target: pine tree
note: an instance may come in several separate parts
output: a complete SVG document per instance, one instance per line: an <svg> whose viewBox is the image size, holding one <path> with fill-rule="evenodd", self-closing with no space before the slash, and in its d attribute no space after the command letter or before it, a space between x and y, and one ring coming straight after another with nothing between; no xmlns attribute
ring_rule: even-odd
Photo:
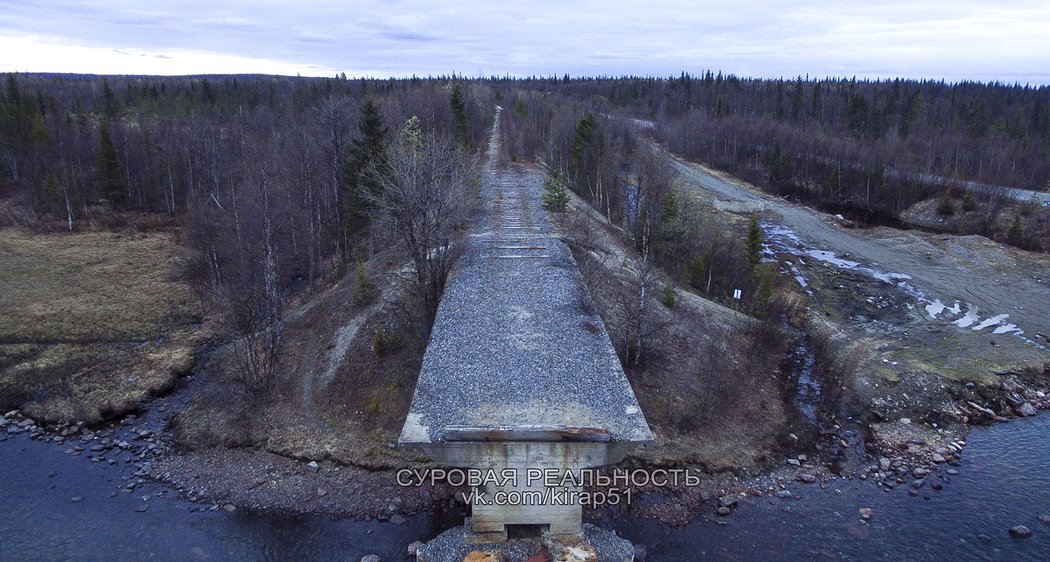
<svg viewBox="0 0 1050 562"><path fill-rule="evenodd" d="M762 247L764 242L764 235L759 222L757 214L751 216L747 234L747 242L748 256L749 262L753 265L760 264Z"/></svg>
<svg viewBox="0 0 1050 562"><path fill-rule="evenodd" d="M360 136L352 141L348 157L344 163L342 183L343 191L342 212L343 210L344 258L346 257L345 239L359 235L368 228L371 199L379 195L380 185L373 174L381 173L385 161L386 145L385 137L388 130L383 123L383 118L378 104L371 98L366 98L362 103L359 113L358 131Z"/></svg>
<svg viewBox="0 0 1050 562"><path fill-rule="evenodd" d="M94 170L94 185L96 196L109 199L114 207L121 206L127 202L128 196L128 185L118 154L110 136L108 122L103 120L100 132L99 148L96 156Z"/></svg>

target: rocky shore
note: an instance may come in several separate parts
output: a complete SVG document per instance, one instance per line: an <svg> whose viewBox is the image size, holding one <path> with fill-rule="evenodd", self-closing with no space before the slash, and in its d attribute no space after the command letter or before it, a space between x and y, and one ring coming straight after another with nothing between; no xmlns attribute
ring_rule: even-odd
<svg viewBox="0 0 1050 562"><path fill-rule="evenodd" d="M0 415L0 442L21 435L53 444L66 454L123 469L112 494L131 493L149 481L160 481L206 510L277 512L340 518L373 519L401 524L412 514L437 511L450 527L461 523L467 512L459 489L450 487L399 487L392 471L370 471L327 461L297 460L256 449L214 449L190 452L177 450L165 428L168 415L129 415L118 421L91 428L83 423L42 426L16 410ZM905 418L870 423L866 444L834 422L816 451L790 453L764 475L706 474L695 468L703 483L697 488L641 489L631 513L674 527L684 525L697 517L725 526L739 506L764 501L789 501L801 499L803 487L832 487L837 480L867 480L888 492L901 487L911 496L928 498L950 485L959 472L969 428L972 424L1001 423L1035 415L1039 409L1050 409L1045 387L1011 380L993 394L970 388L975 396L960 398L956 423L921 421ZM830 470L827 455L831 446L850 450L854 460ZM593 522L616 514L617 508L588 509L584 517ZM1030 536L1031 528L1010 530L1015 537ZM855 516L865 521L875 515L862 509ZM170 403L158 405L167 412L178 409ZM148 500L138 510L148 511Z"/></svg>

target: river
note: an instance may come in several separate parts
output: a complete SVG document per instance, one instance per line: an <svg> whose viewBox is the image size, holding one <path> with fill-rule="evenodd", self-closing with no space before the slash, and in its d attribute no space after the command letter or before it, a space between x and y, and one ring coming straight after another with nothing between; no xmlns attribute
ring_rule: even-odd
<svg viewBox="0 0 1050 562"><path fill-rule="evenodd" d="M803 483L790 486L802 499L757 498L756 504L739 507L724 526L700 519L680 529L668 529L648 520L640 520L627 514L603 522L624 537L647 546L651 560L750 560L767 558L772 553L785 560L1050 560L1050 526L1037 523L1037 514L1050 514L1050 414L1035 418L975 429L970 433L958 476L945 476L943 491L934 491L928 483L917 498L909 496L905 485L887 493L870 481L836 479L825 489ZM1028 539L1011 538L1007 529L1020 523L1036 533ZM858 509L872 508L871 521L862 521Z"/></svg>
<svg viewBox="0 0 1050 562"><path fill-rule="evenodd" d="M852 560L935 560L939 559L1050 560L1050 527L1036 522L1036 515L1050 511L1050 414L972 430L958 475L950 477L940 492L924 486L919 497L909 497L905 485L887 493L872 482L833 480L827 489L801 483L791 487L802 499L757 498L755 505L740 505L724 527L702 517L679 529L670 529L624 512L601 522L634 542L646 545L651 561L712 559L759 560L774 552L784 559ZM357 560L365 554L378 554L385 560L404 560L407 543L436 535L444 524L435 518L417 515L401 525L376 521L335 521L319 517L288 517L216 510L183 500L160 485L147 484L130 493L119 491L123 469L64 454L62 448L18 435L0 444L0 560L130 559L183 560ZM1011 539L1006 529L1022 523L1036 533L1031 539ZM862 507L872 508L873 518L864 523L857 512Z"/></svg>

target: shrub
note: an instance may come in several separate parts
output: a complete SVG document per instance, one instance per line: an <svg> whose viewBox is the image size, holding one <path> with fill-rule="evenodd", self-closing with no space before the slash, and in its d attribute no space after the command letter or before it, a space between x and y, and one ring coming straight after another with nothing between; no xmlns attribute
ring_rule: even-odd
<svg viewBox="0 0 1050 562"><path fill-rule="evenodd" d="M962 209L967 212L973 211L977 208L977 204L975 199L971 193L967 192L964 196L962 202Z"/></svg>
<svg viewBox="0 0 1050 562"><path fill-rule="evenodd" d="M676 301L676 295L675 290L672 284L666 284L664 292L661 302L668 308L674 308Z"/></svg>
<svg viewBox="0 0 1050 562"><path fill-rule="evenodd" d="M354 286L351 295L352 302L357 305L366 305L374 301L376 297L376 289L374 284L364 263L359 263L355 269L355 275Z"/></svg>
<svg viewBox="0 0 1050 562"><path fill-rule="evenodd" d="M546 193L543 194L543 204L546 209L556 212L562 212L566 210L569 202L569 195L565 186L561 179L555 176L551 176L546 182L544 186Z"/></svg>
<svg viewBox="0 0 1050 562"><path fill-rule="evenodd" d="M372 347L374 352L381 357L391 354L401 349L404 344L404 338L399 334L395 333L387 334L384 327L380 326L376 330L373 337L373 343Z"/></svg>
<svg viewBox="0 0 1050 562"><path fill-rule="evenodd" d="M949 192L945 192L939 203L937 207L937 213L943 216L948 216L953 215L955 211L953 203L948 193Z"/></svg>

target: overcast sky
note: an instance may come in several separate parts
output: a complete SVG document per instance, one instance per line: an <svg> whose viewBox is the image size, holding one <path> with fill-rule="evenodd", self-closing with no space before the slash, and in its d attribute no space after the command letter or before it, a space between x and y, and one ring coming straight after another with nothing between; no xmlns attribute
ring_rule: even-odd
<svg viewBox="0 0 1050 562"><path fill-rule="evenodd" d="M129 74L270 73L276 74L401 76L458 73L466 75L636 74L660 76L713 69L750 77L813 76L904 77L1050 84L1050 0L947 0L936 2L913 0L816 1L722 0L715 2L602 0L598 1L363 1L327 0L308 4L262 0L111 0L92 2L76 0L0 0L0 70Z"/></svg>

